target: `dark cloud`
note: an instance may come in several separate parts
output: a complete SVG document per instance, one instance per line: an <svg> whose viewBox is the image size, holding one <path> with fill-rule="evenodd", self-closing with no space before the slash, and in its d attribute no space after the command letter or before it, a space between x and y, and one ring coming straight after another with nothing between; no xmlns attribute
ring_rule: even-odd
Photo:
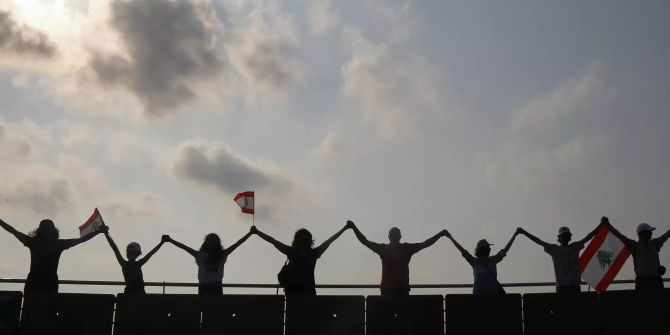
<svg viewBox="0 0 670 335"><path fill-rule="evenodd" d="M6 206L23 208L35 213L47 215L52 215L72 206L72 192L70 184L65 179L61 178L45 176L31 176L18 180L13 180L6 183L1 195L3 198Z"/></svg>
<svg viewBox="0 0 670 335"><path fill-rule="evenodd" d="M258 40L253 42L253 47L249 53L245 55L244 64L245 69L250 73L255 80L275 88L282 88L290 85L296 81L297 75L290 65L281 53L279 43L275 41L265 40Z"/></svg>
<svg viewBox="0 0 670 335"><path fill-rule="evenodd" d="M11 18L10 13L4 11L0 11L0 52L24 56L53 57L56 52L56 47L50 41L47 36L43 33L27 26L19 25Z"/></svg>
<svg viewBox="0 0 670 335"><path fill-rule="evenodd" d="M119 32L127 50L127 57L94 53L89 63L102 83L121 85L136 95L143 103L146 113L153 116L164 114L196 95L193 88L194 83L214 78L221 70L222 62L211 42L214 36L207 23L194 4L188 0L166 1L156 0L146 1L116 1L112 3L112 13L111 24Z"/></svg>
<svg viewBox="0 0 670 335"><path fill-rule="evenodd" d="M214 142L207 142L199 140L184 143L179 147L174 164L174 172L177 177L194 182L198 184L215 188L226 193L231 194L249 189L266 190L273 192L286 192L290 187L290 183L285 177L262 167L246 161L223 144Z"/></svg>

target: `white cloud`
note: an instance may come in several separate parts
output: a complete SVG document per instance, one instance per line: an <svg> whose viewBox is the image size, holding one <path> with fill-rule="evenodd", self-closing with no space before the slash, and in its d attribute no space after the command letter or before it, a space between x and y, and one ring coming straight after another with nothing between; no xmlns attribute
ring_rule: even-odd
<svg viewBox="0 0 670 335"><path fill-rule="evenodd" d="M528 187L560 184L562 180L579 179L582 174L588 173L597 161L598 154L606 148L611 138L607 131L590 127L590 120L598 118L597 114L601 112L599 104L603 102L603 87L600 64L596 63L577 79L569 79L562 82L553 90L547 94L531 100L521 108L513 111L510 118L510 127L507 139L497 153L487 157L485 165L489 176L518 183Z"/></svg>
<svg viewBox="0 0 670 335"><path fill-rule="evenodd" d="M353 47L352 56L349 62L342 66L341 70L344 81L342 90L345 97L356 103L360 108L366 120L375 124L380 136L385 139L390 139L410 135L414 131L416 119L428 112L434 111L438 103L435 78L430 73L422 60L416 55L411 54L401 59L393 56L402 48L392 49L387 45L382 43L375 44L367 40L357 30L353 30L349 32Z"/></svg>
<svg viewBox="0 0 670 335"><path fill-rule="evenodd" d="M340 18L338 13L332 6L331 0L308 0L306 8L311 35L319 37L328 34L334 30L340 23Z"/></svg>
<svg viewBox="0 0 670 335"><path fill-rule="evenodd" d="M325 137L322 140L316 151L316 155L321 158L325 158L337 156L341 154L346 151L347 147L347 143L341 139L337 133L331 131L327 133Z"/></svg>

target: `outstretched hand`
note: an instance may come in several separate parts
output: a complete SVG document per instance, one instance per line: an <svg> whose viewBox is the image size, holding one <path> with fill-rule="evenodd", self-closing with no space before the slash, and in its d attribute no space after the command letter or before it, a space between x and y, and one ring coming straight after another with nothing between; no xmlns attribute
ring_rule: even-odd
<svg viewBox="0 0 670 335"><path fill-rule="evenodd" d="M102 226L97 229L98 234L99 233L106 234L109 232L109 227L105 225Z"/></svg>
<svg viewBox="0 0 670 335"><path fill-rule="evenodd" d="M442 234L440 235L448 238L451 238L451 234L447 231L449 230L443 229L440 234Z"/></svg>
<svg viewBox="0 0 670 335"><path fill-rule="evenodd" d="M601 217L601 219L600 224L603 225L608 226L606 227L611 227L611 223L609 221L608 217L605 216Z"/></svg>
<svg viewBox="0 0 670 335"><path fill-rule="evenodd" d="M251 226L250 231L251 234L257 234L258 232L258 230L256 226Z"/></svg>
<svg viewBox="0 0 670 335"><path fill-rule="evenodd" d="M161 240L162 243L166 243L171 241L171 239L169 235L162 235Z"/></svg>
<svg viewBox="0 0 670 335"><path fill-rule="evenodd" d="M355 227L355 225L353 221L349 220L347 220L345 227L347 229L354 229Z"/></svg>
<svg viewBox="0 0 670 335"><path fill-rule="evenodd" d="M517 227L515 234L517 235L520 234L525 234L525 230L521 227Z"/></svg>

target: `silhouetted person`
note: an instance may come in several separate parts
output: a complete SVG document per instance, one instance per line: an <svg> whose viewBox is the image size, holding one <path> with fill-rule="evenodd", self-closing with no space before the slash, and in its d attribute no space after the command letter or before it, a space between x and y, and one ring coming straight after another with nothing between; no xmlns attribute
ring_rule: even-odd
<svg viewBox="0 0 670 335"><path fill-rule="evenodd" d="M213 233L207 234L199 250L197 251L179 242L174 240L167 235L162 236L164 240L172 243L176 246L182 249L194 257L198 268L198 295L223 295L223 290L222 283L224 272L224 266L228 256L251 236L251 230L235 243L228 248L223 248L221 241L218 235Z"/></svg>
<svg viewBox="0 0 670 335"><path fill-rule="evenodd" d="M410 290L409 283L409 262L414 254L432 245L444 234L445 230L421 243L400 243L401 237L400 229L396 227L390 228L388 236L389 244L376 243L370 241L363 235L352 221L347 221L347 227L352 228L359 241L365 246L377 254L381 257L382 267L382 275L380 287L381 294L385 296L407 296Z"/></svg>
<svg viewBox="0 0 670 335"><path fill-rule="evenodd" d="M552 258L554 267L555 275L556 289L557 293L581 293L581 275L579 267L579 253L584 247L587 242L597 233L599 226L582 239L572 243L570 243L572 235L568 227L560 227L558 233L558 245L548 243L527 232L521 227L517 228L517 233L525 235L532 241L543 247L545 252L549 254Z"/></svg>
<svg viewBox="0 0 670 335"><path fill-rule="evenodd" d="M107 227L103 226L96 231L79 238L71 239L59 239L59 231L55 226L52 220L46 219L41 221L37 229L29 235L27 235L18 231L0 219L0 226L12 234L30 250L31 258L30 271L27 277L24 289L24 294L35 293L58 293L58 276L57 271L60 257L63 251L89 240L98 234L107 231Z"/></svg>
<svg viewBox="0 0 670 335"><path fill-rule="evenodd" d="M314 273L317 260L327 249L347 228L346 226L341 229L332 236L317 247L313 248L314 241L311 234L308 230L303 228L296 231L291 246L286 245L259 230L253 225L251 229L252 232L271 244L288 258L288 265L291 270L291 283L284 288L286 296L299 295L316 295Z"/></svg>
<svg viewBox="0 0 670 335"><path fill-rule="evenodd" d="M490 257L491 245L487 240L483 239L478 242L475 249L475 256L473 256L454 239L449 232L444 232L445 236L450 239L466 260L473 268L474 281L473 294L478 295L490 295L505 294L504 290L497 279L497 265L504 258L511 247L518 232L515 232L510 240L504 248L494 255Z"/></svg>
<svg viewBox="0 0 670 335"><path fill-rule="evenodd" d="M630 251L633 257L634 263L634 270L636 275L635 284L636 290L663 289L664 287L662 276L666 269L660 264L659 253L661 248L667 239L670 238L670 230L657 238L652 239L652 232L657 229L646 223L640 223L637 227L638 241L635 241L623 235L611 225L607 217L603 217L600 222L607 225L612 233L623 242Z"/></svg>
<svg viewBox="0 0 670 335"><path fill-rule="evenodd" d="M110 246L113 251L120 266L121 266L126 286L123 293L130 294L145 294L145 285L142 271L142 267L160 248L167 240L165 235L158 244L144 257L140 259L137 258L142 254L140 243L134 242L129 243L126 248L126 252L127 260L123 258L117 246L107 230L104 234Z"/></svg>

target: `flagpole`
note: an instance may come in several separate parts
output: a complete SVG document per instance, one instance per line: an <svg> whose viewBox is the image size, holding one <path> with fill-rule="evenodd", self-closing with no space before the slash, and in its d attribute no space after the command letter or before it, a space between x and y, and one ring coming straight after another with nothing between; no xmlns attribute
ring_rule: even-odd
<svg viewBox="0 0 670 335"><path fill-rule="evenodd" d="M255 191L256 190L252 189L252 192L254 196L253 198L254 206L254 210L252 214L252 226L256 227L255 226L255 217L256 201Z"/></svg>

